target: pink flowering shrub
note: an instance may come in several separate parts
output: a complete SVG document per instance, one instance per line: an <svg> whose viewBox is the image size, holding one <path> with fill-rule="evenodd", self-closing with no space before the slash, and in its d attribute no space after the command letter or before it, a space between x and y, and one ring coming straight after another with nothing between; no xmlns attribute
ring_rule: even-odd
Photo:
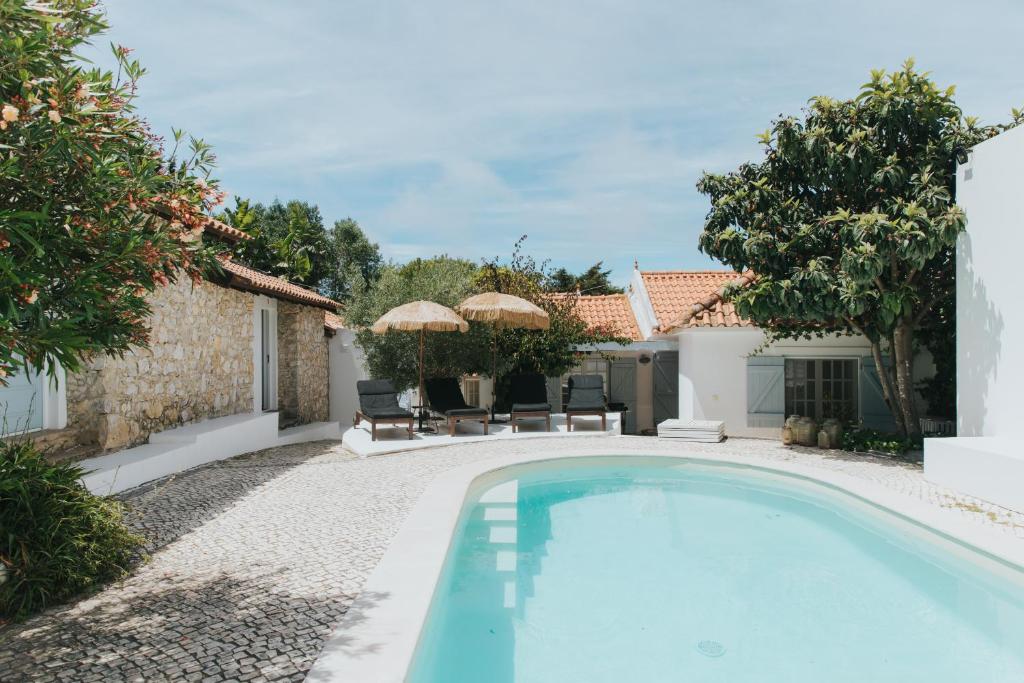
<svg viewBox="0 0 1024 683"><path fill-rule="evenodd" d="M80 0L27 1L0 0L0 141L0 383L21 360L40 370L58 361L72 371L86 352L118 353L147 341L147 292L182 275L196 279L213 264L212 252L197 238L205 212L221 200L221 193L208 177L214 158L207 146L176 131L170 151L135 112L133 102L142 69L125 48L114 48L117 73L80 64L74 53L108 27L95 2Z"/></svg>

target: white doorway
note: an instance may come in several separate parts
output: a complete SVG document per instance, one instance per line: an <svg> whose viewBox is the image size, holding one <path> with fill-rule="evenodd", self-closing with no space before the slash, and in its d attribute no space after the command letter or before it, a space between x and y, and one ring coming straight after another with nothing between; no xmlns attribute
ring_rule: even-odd
<svg viewBox="0 0 1024 683"><path fill-rule="evenodd" d="M278 388L277 309L276 300L263 296L256 296L254 310L254 379L253 383L254 409L256 413L269 412L277 410Z"/></svg>

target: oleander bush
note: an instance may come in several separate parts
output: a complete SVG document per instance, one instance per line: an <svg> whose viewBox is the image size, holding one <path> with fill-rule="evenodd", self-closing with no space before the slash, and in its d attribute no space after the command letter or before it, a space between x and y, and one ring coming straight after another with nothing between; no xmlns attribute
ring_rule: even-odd
<svg viewBox="0 0 1024 683"><path fill-rule="evenodd" d="M59 603L124 575L139 556L143 539L125 526L123 505L116 500L91 494L80 482L81 468L73 464L49 464L30 443L24 440L0 443L0 561L5 569L0 584L0 620L21 620L51 605Z"/></svg>
<svg viewBox="0 0 1024 683"><path fill-rule="evenodd" d="M144 69L126 47L114 46L111 69L91 65L78 56L108 28L103 8L94 0L0 0L0 265L0 384L24 365L51 372L56 362L72 373L90 353L118 355L148 342L149 293L182 276L196 281L216 266L216 246L196 238L208 219L206 213L224 197L210 174L215 158L207 145L176 130L167 142L153 132L135 108Z"/></svg>

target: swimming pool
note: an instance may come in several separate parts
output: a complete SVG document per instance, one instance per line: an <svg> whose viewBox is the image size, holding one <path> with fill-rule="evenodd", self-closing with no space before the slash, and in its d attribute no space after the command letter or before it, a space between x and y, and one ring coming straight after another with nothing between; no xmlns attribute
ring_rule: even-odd
<svg viewBox="0 0 1024 683"><path fill-rule="evenodd" d="M750 470L653 459L579 458L569 462L518 465L488 476L485 485L472 488L462 510L407 679L413 683L581 681L707 682L786 681L950 681L999 682L1024 680L1024 584L1019 569L993 560L885 511L795 478Z"/></svg>

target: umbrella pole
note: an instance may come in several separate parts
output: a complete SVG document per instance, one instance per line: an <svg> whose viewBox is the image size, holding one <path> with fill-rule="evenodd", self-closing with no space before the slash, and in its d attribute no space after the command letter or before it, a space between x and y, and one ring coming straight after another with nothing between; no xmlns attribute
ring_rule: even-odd
<svg viewBox="0 0 1024 683"><path fill-rule="evenodd" d="M420 403L419 424L419 431L424 431L424 418L425 406L424 383L423 373L424 359L424 338L425 332L422 326L420 330L419 347L419 377L418 398Z"/></svg>
<svg viewBox="0 0 1024 683"><path fill-rule="evenodd" d="M492 334L492 391L491 414L491 423L496 422L495 410L496 402L496 385L497 381L496 370L496 339L497 327L495 327Z"/></svg>

